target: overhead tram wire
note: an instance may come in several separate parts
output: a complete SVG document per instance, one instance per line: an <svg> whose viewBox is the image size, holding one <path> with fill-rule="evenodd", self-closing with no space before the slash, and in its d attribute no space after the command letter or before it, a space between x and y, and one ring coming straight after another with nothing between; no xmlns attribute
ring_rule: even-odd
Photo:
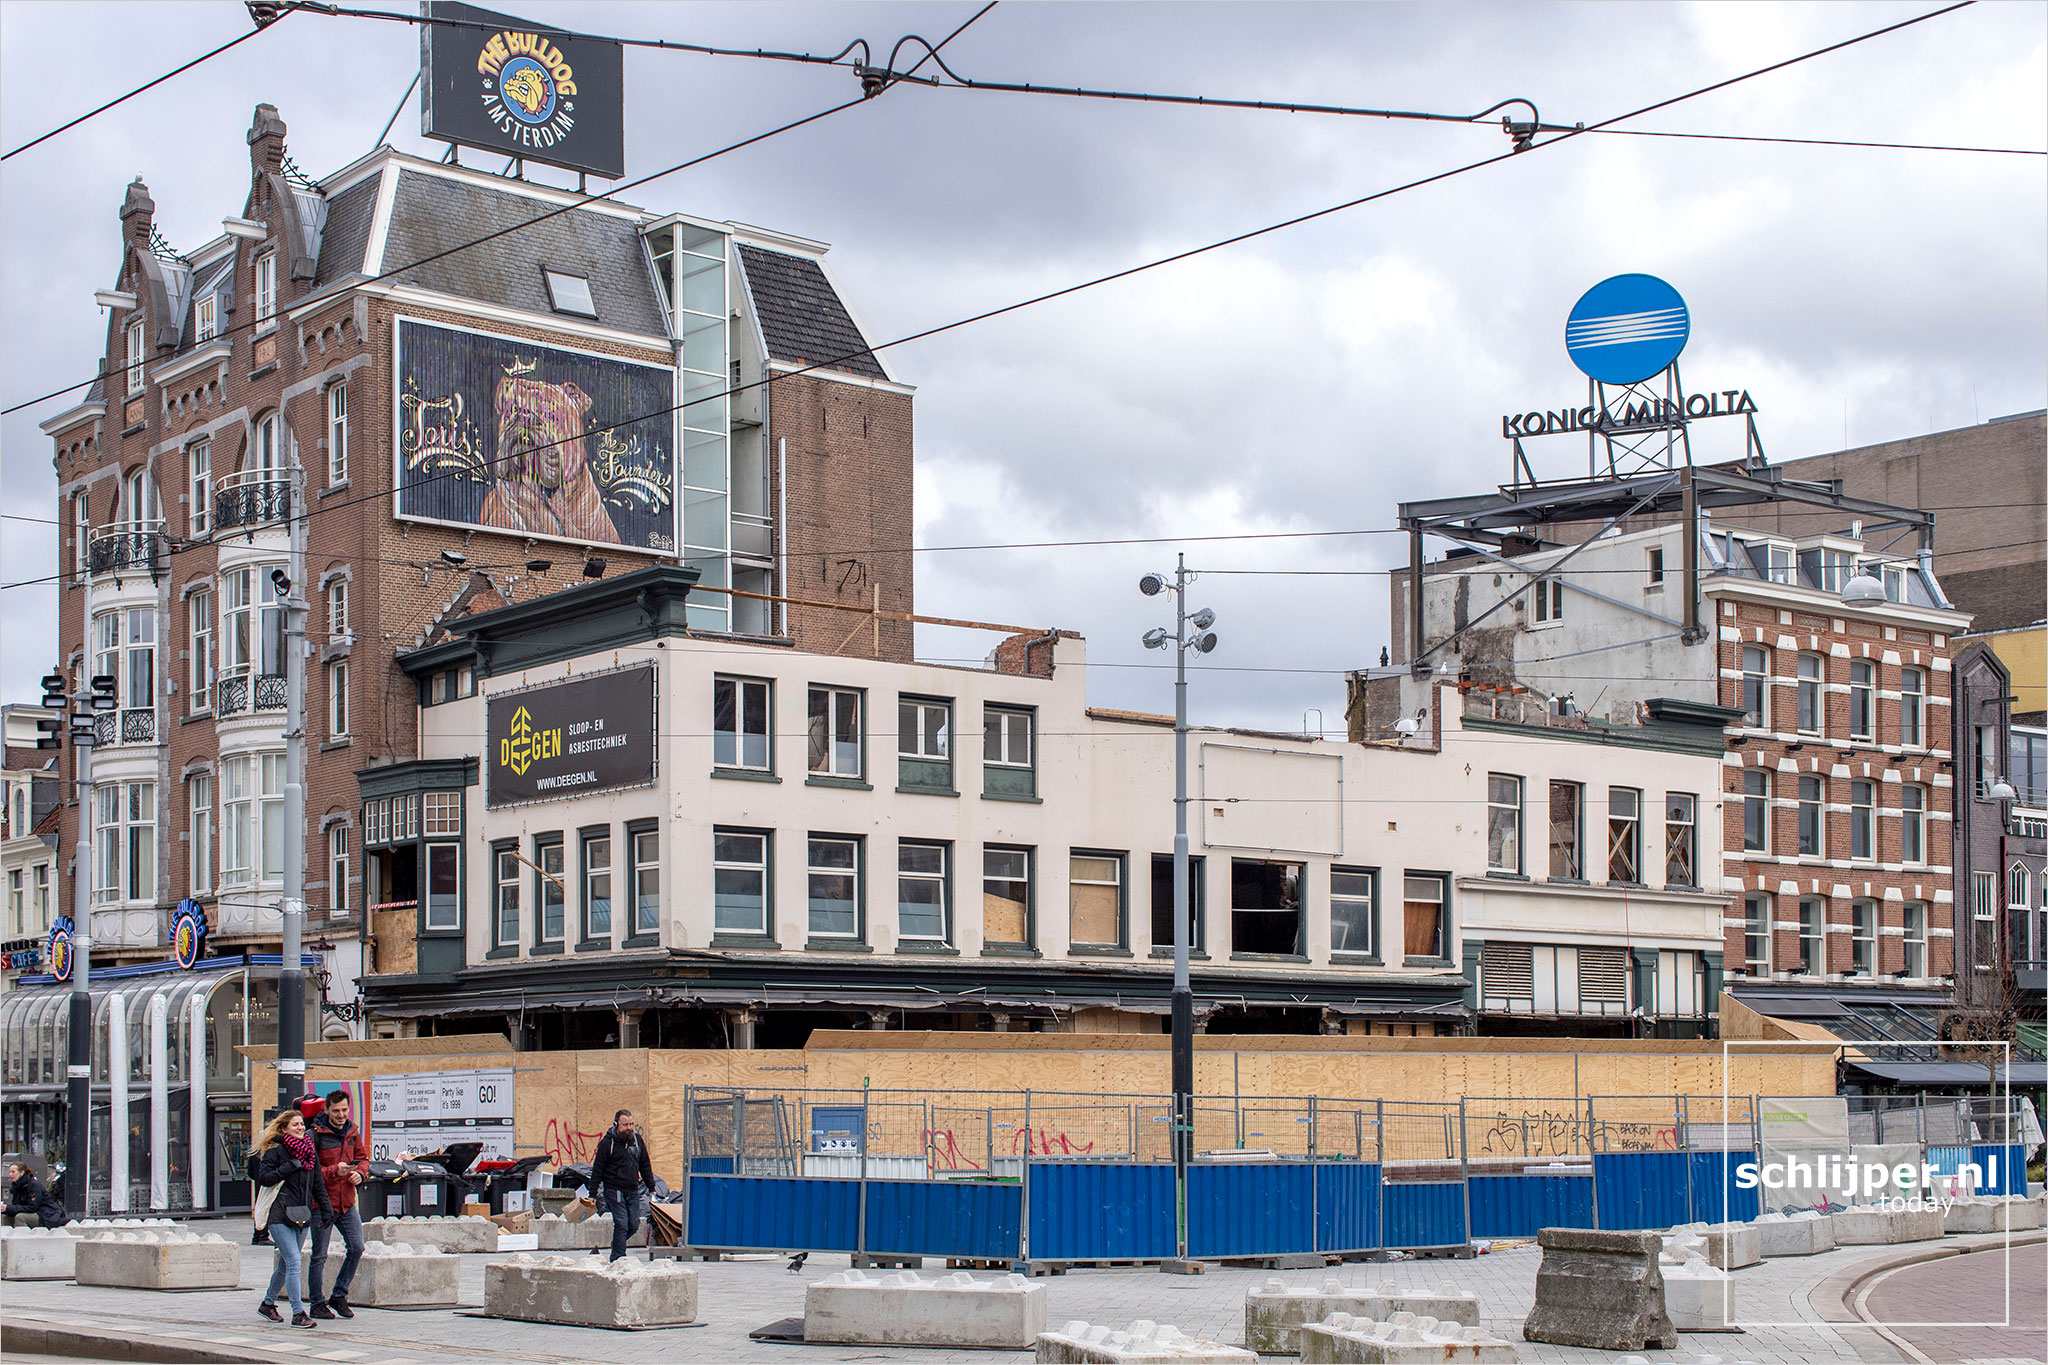
<svg viewBox="0 0 2048 1365"><path fill-rule="evenodd" d="M727 398L780 381L832 367L864 355L918 341L1024 309L1293 227L1505 161L1521 154L1519 149L1485 158L1334 205L1234 235L1118 271L906 335L889 341L758 380L585 431L573 439L582 439L704 403ZM1529 151L1554 146L1587 133L1683 102L1967 8L1975 0L1962 1L1732 77L1545 140L1531 144ZM522 224L514 225L465 245L461 245L364 282L370 282L455 253L569 211L601 196L589 196ZM369 501L389 498L389 493L367 493L330 503L304 513L307 519ZM826 116L851 105L840 105L696 160L701 161ZM692 161L614 189L628 188L698 163ZM66 576L59 574L9 585L0 585L0 589L60 580ZM2 415L43 399L34 399L0 410ZM451 473L431 476L420 484L458 476ZM73 385L42 397L46 399L82 386ZM967 21L969 25L986 12L986 7Z"/></svg>
<svg viewBox="0 0 2048 1365"><path fill-rule="evenodd" d="M634 189L868 102L871 96L864 94L805 117L637 179L614 185L601 194L584 194L573 201L518 223L357 281L357 285L379 282L509 235L628 190ZM112 377L112 372L100 372L90 378L35 397L0 408L2 416ZM995 7L996 0L990 0L938 44L941 48ZM260 321L253 319L217 330L216 339L256 328Z"/></svg>

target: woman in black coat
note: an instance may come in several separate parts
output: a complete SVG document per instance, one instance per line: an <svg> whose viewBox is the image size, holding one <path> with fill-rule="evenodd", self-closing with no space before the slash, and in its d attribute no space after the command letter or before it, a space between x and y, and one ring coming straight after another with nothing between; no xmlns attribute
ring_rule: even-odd
<svg viewBox="0 0 2048 1365"><path fill-rule="evenodd" d="M252 1148L252 1178L258 1190L259 1207L277 1256L272 1275L258 1312L272 1321L283 1321L276 1304L280 1288L288 1290L293 1312L291 1325L310 1329L318 1325L306 1310L303 1294L304 1239L314 1218L332 1217L332 1208L320 1173L316 1150L300 1111L291 1107L269 1122ZM293 1222L291 1215L295 1211L305 1216L305 1223ZM260 1206L268 1198L267 1210Z"/></svg>
<svg viewBox="0 0 2048 1365"><path fill-rule="evenodd" d="M62 1227L70 1220L55 1194L45 1189L32 1170L23 1163L10 1162L8 1167L9 1191L4 1213L11 1219L20 1216L33 1217L40 1226L50 1228Z"/></svg>

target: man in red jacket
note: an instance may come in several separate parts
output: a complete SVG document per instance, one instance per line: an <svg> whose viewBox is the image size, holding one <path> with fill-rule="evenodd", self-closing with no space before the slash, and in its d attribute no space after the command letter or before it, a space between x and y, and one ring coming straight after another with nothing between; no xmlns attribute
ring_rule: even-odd
<svg viewBox="0 0 2048 1365"><path fill-rule="evenodd" d="M363 1254L364 1238L356 1188L368 1175L369 1153L358 1129L350 1121L350 1099L347 1090L336 1088L328 1093L324 1113L308 1124L308 1135L314 1139L323 1180L334 1212L330 1221L316 1214L308 1279L308 1296L314 1318L354 1317L346 1297ZM323 1297L322 1282L331 1236L339 1227L347 1250L329 1296Z"/></svg>

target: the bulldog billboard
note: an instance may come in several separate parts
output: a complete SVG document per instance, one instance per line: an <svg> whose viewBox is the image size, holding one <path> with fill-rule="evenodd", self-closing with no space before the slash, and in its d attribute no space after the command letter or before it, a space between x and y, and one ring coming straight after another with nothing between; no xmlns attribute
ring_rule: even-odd
<svg viewBox="0 0 2048 1365"><path fill-rule="evenodd" d="M397 376L395 514L400 517L587 545L611 544L664 553L676 548L674 377L670 369L403 318L396 321L395 371Z"/></svg>
<svg viewBox="0 0 2048 1365"><path fill-rule="evenodd" d="M492 809L652 784L655 774L655 682L652 664L491 697L487 704L486 804Z"/></svg>

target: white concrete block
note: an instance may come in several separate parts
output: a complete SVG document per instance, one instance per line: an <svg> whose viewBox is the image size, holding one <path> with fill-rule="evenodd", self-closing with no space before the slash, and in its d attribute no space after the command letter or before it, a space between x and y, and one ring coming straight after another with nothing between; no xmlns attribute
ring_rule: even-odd
<svg viewBox="0 0 2048 1365"><path fill-rule="evenodd" d="M1677 1243L1683 1243L1692 1238L1699 1239L1698 1253L1711 1265L1724 1270L1731 1270L1758 1263L1762 1258L1757 1235L1753 1223L1730 1222L1717 1224L1693 1223L1673 1227L1664 1237L1667 1252Z"/></svg>
<svg viewBox="0 0 2048 1365"><path fill-rule="evenodd" d="M501 1232L498 1239L497 1251L501 1253L532 1252L539 1250L539 1240L537 1235L531 1232L521 1233Z"/></svg>
<svg viewBox="0 0 2048 1365"><path fill-rule="evenodd" d="M929 1279L910 1271L873 1277L856 1268L809 1283L805 1292L805 1341L868 1344L920 1345L1029 1349L1046 1329L1045 1287L1013 1274L982 1280L964 1272Z"/></svg>
<svg viewBox="0 0 2048 1365"><path fill-rule="evenodd" d="M537 1249L543 1252L585 1250L610 1247L614 1225L610 1214L601 1214L574 1222L552 1214L544 1214L531 1220L528 1228L536 1238Z"/></svg>
<svg viewBox="0 0 2048 1365"><path fill-rule="evenodd" d="M75 1279L80 1284L160 1290L205 1289L231 1289L239 1286L241 1265L239 1246L217 1235L152 1231L135 1233L124 1232L78 1238L75 1259Z"/></svg>
<svg viewBox="0 0 2048 1365"><path fill-rule="evenodd" d="M349 1302L353 1307L390 1308L454 1305L458 1302L457 1281L458 1257L435 1248L366 1240L363 1256L349 1291Z"/></svg>
<svg viewBox="0 0 2048 1365"><path fill-rule="evenodd" d="M528 1321L592 1327L640 1327L688 1323L695 1319L697 1304L697 1271L672 1260L645 1262L632 1258L611 1262L585 1255L518 1255L485 1266L485 1308L493 1316Z"/></svg>
<svg viewBox="0 0 2048 1365"><path fill-rule="evenodd" d="M1303 1286L1289 1287L1276 1277L1247 1293L1245 1339L1248 1347L1262 1354L1293 1354L1299 1351L1298 1330L1304 1324L1323 1321L1338 1312L1383 1321L1402 1311L1448 1323L1476 1326L1480 1320L1477 1296L1445 1287L1433 1292L1419 1285L1405 1289L1390 1281L1378 1287L1344 1287L1333 1277L1318 1288Z"/></svg>
<svg viewBox="0 0 2048 1365"><path fill-rule="evenodd" d="M109 1232L165 1231L189 1232L193 1230L186 1224L169 1218L153 1217L149 1218L94 1218L76 1219L66 1225L66 1230L81 1235L96 1235Z"/></svg>
<svg viewBox="0 0 2048 1365"><path fill-rule="evenodd" d="M1440 1322L1434 1318L1402 1312L1382 1321L1338 1312L1323 1323L1305 1324L1300 1331L1303 1365L1418 1365L1425 1362L1518 1362L1517 1346L1477 1326Z"/></svg>
<svg viewBox="0 0 2048 1365"><path fill-rule="evenodd" d="M1806 1210L1791 1215L1765 1214L1752 1222L1757 1234L1759 1253L1766 1258L1812 1255L1832 1250L1836 1244L1832 1216Z"/></svg>
<svg viewBox="0 0 2048 1365"><path fill-rule="evenodd" d="M1075 1320L1056 1331L1041 1333L1037 1339L1035 1361L1071 1365L1175 1365L1184 1361L1212 1365L1253 1365L1258 1360L1254 1351L1187 1336L1174 1326L1141 1320L1122 1331Z"/></svg>
<svg viewBox="0 0 2048 1365"><path fill-rule="evenodd" d="M435 1247L449 1253L496 1253L501 1228L487 1218L474 1216L436 1216L428 1217L373 1218L364 1224L365 1240Z"/></svg>
<svg viewBox="0 0 2048 1365"><path fill-rule="evenodd" d="M2043 1225L2041 1201L2012 1196L1955 1197L1943 1211L1943 1224L1946 1234L1984 1233L2040 1229Z"/></svg>
<svg viewBox="0 0 2048 1365"><path fill-rule="evenodd" d="M0 1227L0 1280L69 1280L75 1275L75 1252L79 1237L67 1227L56 1229Z"/></svg>
<svg viewBox="0 0 2048 1365"><path fill-rule="evenodd" d="M1659 1265L1665 1288L1666 1311L1676 1329L1682 1332L1727 1331L1734 1313L1735 1282L1728 1273L1701 1260L1689 1258L1675 1264L1668 1263Z"/></svg>
<svg viewBox="0 0 2048 1365"><path fill-rule="evenodd" d="M1944 1235L1942 1211L1937 1207L1903 1208L1859 1205L1831 1214L1837 1246L1894 1244L1937 1239Z"/></svg>

